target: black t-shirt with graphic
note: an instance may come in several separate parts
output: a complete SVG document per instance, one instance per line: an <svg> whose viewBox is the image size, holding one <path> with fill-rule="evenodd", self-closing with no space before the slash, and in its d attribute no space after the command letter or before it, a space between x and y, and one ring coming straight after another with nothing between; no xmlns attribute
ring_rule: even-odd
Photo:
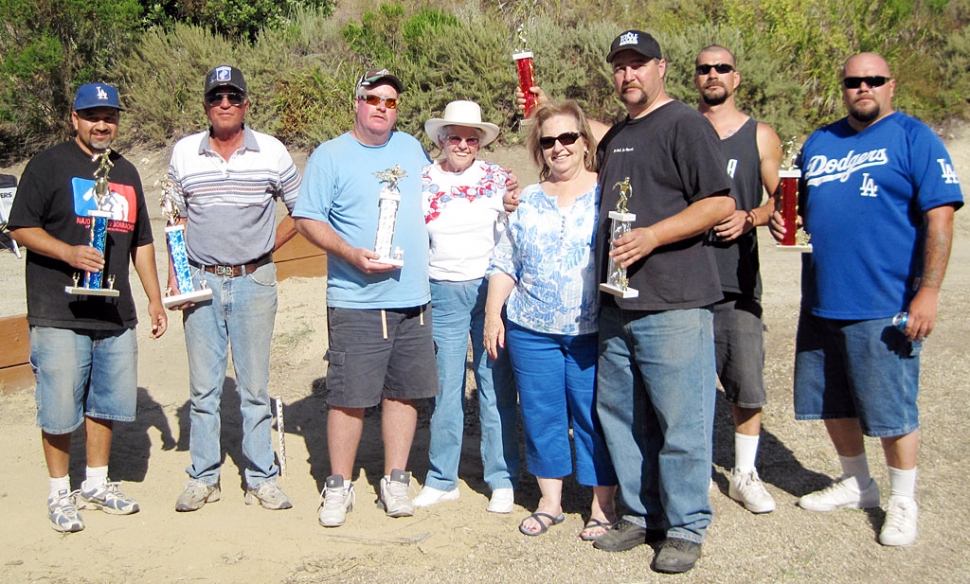
<svg viewBox="0 0 970 584"><path fill-rule="evenodd" d="M73 275L79 271L66 263L28 250L26 258L26 277L28 320L30 325L89 330L116 330L134 327L137 319L129 281L129 268L132 251L136 248L153 242L150 221L139 176L134 166L114 151L111 156L113 166L108 173L110 192L106 207L113 215L108 221L105 251L106 264L103 275L103 286L107 286L107 276L115 276L114 287L121 293L117 298L69 295L64 287L74 285ZM28 163L21 178L9 221L10 229L38 227L69 245L88 244L91 219L86 214L97 207L93 195L95 172L100 166L72 140L42 151Z"/></svg>
<svg viewBox="0 0 970 584"><path fill-rule="evenodd" d="M597 270L601 281L606 281L611 223L608 213L614 209L620 197L617 184L629 178L633 191L628 202L628 211L637 215L632 228L646 227L673 216L687 208L691 204L711 196L729 195L732 185L716 132L702 115L682 102L672 100L642 118L628 118L612 127L599 145L601 204L596 246ZM723 298L712 247L706 245L707 233L658 248L627 268L629 286L639 291L638 298L620 299L603 293L604 302L614 302L625 310L659 311L703 307L714 303Z"/></svg>

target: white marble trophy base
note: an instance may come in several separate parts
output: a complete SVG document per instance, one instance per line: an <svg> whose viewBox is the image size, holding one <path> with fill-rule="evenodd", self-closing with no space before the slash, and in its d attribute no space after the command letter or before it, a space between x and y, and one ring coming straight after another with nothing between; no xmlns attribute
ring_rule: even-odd
<svg viewBox="0 0 970 584"><path fill-rule="evenodd" d="M120 293L119 290L108 288L92 289L81 287L66 286L64 291L69 294L83 296L119 297Z"/></svg>
<svg viewBox="0 0 970 584"><path fill-rule="evenodd" d="M202 289L182 294L163 297L163 304L165 308L170 308L189 302L199 302L211 299L212 295L212 288L202 288Z"/></svg>
<svg viewBox="0 0 970 584"><path fill-rule="evenodd" d="M813 248L811 244L806 244L784 245L776 242L775 249L779 251L794 252L808 253L812 253Z"/></svg>
<svg viewBox="0 0 970 584"><path fill-rule="evenodd" d="M606 283L601 283L599 286L599 290L616 296L624 299L633 298L637 298L639 294L638 290L631 288L622 288L618 286Z"/></svg>
<svg viewBox="0 0 970 584"><path fill-rule="evenodd" d="M386 257L382 257L377 259L370 259L371 262L381 264L393 266L398 267L403 267L404 263L402 259L395 259Z"/></svg>

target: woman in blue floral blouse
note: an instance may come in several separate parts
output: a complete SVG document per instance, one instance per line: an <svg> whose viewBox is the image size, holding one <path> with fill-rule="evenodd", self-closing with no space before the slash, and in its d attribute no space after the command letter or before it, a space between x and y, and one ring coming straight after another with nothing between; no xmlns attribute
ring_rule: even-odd
<svg viewBox="0 0 970 584"><path fill-rule="evenodd" d="M524 188L518 208L510 215L506 232L495 250L488 273L489 283L484 332L486 351L495 356L507 342L518 389L526 442L526 459L529 471L536 477L542 494L537 510L520 523L520 532L535 537L564 520L561 503L562 478L573 473L569 431L571 421L576 451L576 475L579 483L594 488L590 519L579 536L589 541L604 535L616 518L614 498L617 481L596 416L594 399L597 355L597 287L593 251L599 193L595 168L596 143L583 112L574 101L543 106L536 112L527 145L540 171L540 183ZM508 329L502 322L501 311L507 300Z"/></svg>

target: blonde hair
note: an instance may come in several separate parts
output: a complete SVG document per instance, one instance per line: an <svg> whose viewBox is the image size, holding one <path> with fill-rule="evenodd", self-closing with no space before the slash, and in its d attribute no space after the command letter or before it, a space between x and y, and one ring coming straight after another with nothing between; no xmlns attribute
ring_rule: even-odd
<svg viewBox="0 0 970 584"><path fill-rule="evenodd" d="M586 142L587 149L584 155L584 167L591 172L596 172L596 157L597 141L593 135L585 114L577 103L573 100L567 100L562 102L546 104L536 110L527 139L527 147L535 164L540 170L539 174L540 180L546 180L552 172L545 161L539 141L542 136L542 125L549 119L559 115L571 117L577 122L579 132Z"/></svg>

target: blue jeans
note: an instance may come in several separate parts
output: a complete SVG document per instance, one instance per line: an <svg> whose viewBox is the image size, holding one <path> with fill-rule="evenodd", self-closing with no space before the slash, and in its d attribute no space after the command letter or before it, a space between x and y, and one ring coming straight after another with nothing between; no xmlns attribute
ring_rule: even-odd
<svg viewBox="0 0 970 584"><path fill-rule="evenodd" d="M712 311L705 308L653 312L623 311L615 307L603 307L599 321L600 339L597 384L597 411L618 478L621 495L631 514L627 519L644 527L667 530L667 536L701 543L712 518L708 495L711 467L713 423L716 387Z"/></svg>
<svg viewBox="0 0 970 584"><path fill-rule="evenodd" d="M74 330L49 327L31 326L29 331L31 348L30 361L36 380L37 425L46 433L57 435L71 433L83 423L85 416L97 419L127 422L135 421L137 390L137 337L134 328L115 331Z"/></svg>
<svg viewBox="0 0 970 584"><path fill-rule="evenodd" d="M213 293L212 300L184 311L183 319L190 374L191 408L190 451L193 464L186 469L190 477L212 485L218 481L222 457L220 440L221 432L220 402L226 375L228 354L231 347L242 416L243 435L242 451L249 463L244 474L248 486L254 488L279 475L271 438L272 417L268 389L271 343L277 307L276 266L270 262L248 275L230 278L194 269L193 279L197 290L203 278Z"/></svg>
<svg viewBox="0 0 970 584"><path fill-rule="evenodd" d="M533 475L540 478L559 478L572 474L572 455L570 445L570 421L572 425L575 450L577 483L587 486L616 486L617 480L595 411L595 393L597 350L597 337L595 333L575 336L537 332L509 321L506 337L518 387L526 442L527 466Z"/></svg>
<svg viewBox="0 0 970 584"><path fill-rule="evenodd" d="M431 281L433 335L437 348L437 363L440 392L436 400L430 426L429 470L425 482L426 486L445 491L456 488L464 424L466 362L470 332L472 345L472 360L478 392L481 430L481 453L484 470L484 479L491 489L512 488L517 484L520 465L517 438L516 391L507 351L501 351L498 360L491 361L484 349L483 332L488 281L482 278L463 282Z"/></svg>

